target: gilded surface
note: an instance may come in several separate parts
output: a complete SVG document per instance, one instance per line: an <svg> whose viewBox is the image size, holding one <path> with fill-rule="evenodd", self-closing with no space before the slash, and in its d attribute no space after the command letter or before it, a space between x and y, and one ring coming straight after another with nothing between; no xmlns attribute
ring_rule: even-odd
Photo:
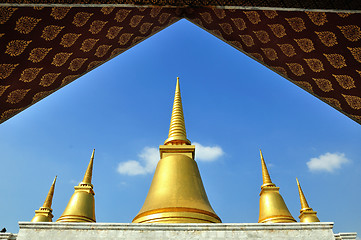
<svg viewBox="0 0 361 240"><path fill-rule="evenodd" d="M0 64L0 79L4 79L10 76L11 74L14 70L19 64Z"/></svg>
<svg viewBox="0 0 361 240"><path fill-rule="evenodd" d="M29 55L28 60L34 63L37 63L42 61L52 49L53 48L35 48L33 49L32 49Z"/></svg>
<svg viewBox="0 0 361 240"><path fill-rule="evenodd" d="M30 82L34 80L38 75L43 68L28 68L24 70L22 71L24 72L22 72L19 80L25 82Z"/></svg>
<svg viewBox="0 0 361 240"><path fill-rule="evenodd" d="M44 86L42 87L47 87L53 84L54 82L58 77L61 73L48 73L44 75L43 75L40 81L39 85Z"/></svg>
<svg viewBox="0 0 361 240"><path fill-rule="evenodd" d="M276 37L281 38L287 35L286 32L285 27L284 29L283 25L279 24L272 24L268 25L270 29L271 29L273 33Z"/></svg>
<svg viewBox="0 0 361 240"><path fill-rule="evenodd" d="M346 100L347 102L352 108L357 109L361 109L361 98L357 96L347 95L342 94L342 95Z"/></svg>
<svg viewBox="0 0 361 240"><path fill-rule="evenodd" d="M303 51L307 53L311 52L315 50L314 45L312 41L313 40L311 40L307 38L303 38L301 39L294 39L294 40L300 48Z"/></svg>
<svg viewBox="0 0 361 240"><path fill-rule="evenodd" d="M330 64L335 68L339 69L347 66L345 58L341 55L339 54L324 54L324 55L327 59Z"/></svg>
<svg viewBox="0 0 361 240"><path fill-rule="evenodd" d="M286 63L286 64L294 75L299 76L301 76L305 74L304 69L302 65L298 63Z"/></svg>
<svg viewBox="0 0 361 240"><path fill-rule="evenodd" d="M283 53L284 54L288 57L292 57L296 55L296 52L294 48L291 44L277 44Z"/></svg>
<svg viewBox="0 0 361 240"><path fill-rule="evenodd" d="M330 47L334 46L334 45L338 44L336 35L335 34L335 33L328 31L325 31L321 32L315 32L320 40L325 46Z"/></svg>
<svg viewBox="0 0 361 240"><path fill-rule="evenodd" d="M311 70L315 72L319 72L324 71L323 63L319 59L315 59L315 58L313 59L304 59Z"/></svg>
<svg viewBox="0 0 361 240"><path fill-rule="evenodd" d="M355 25L348 25L344 26L338 26L338 27L341 31L343 35L346 39L350 41L355 42L359 40L360 40L361 36L361 30L359 26Z"/></svg>
<svg viewBox="0 0 361 240"><path fill-rule="evenodd" d="M333 73L333 76L340 85L341 86L345 89L349 89L357 87L355 86L355 82L354 80L351 76L345 75L334 75Z"/></svg>
<svg viewBox="0 0 361 240"><path fill-rule="evenodd" d="M305 24L302 18L296 17L292 18L286 18L286 19L288 23L292 28L294 31L299 32L300 32L306 29Z"/></svg>
<svg viewBox="0 0 361 240"><path fill-rule="evenodd" d="M60 53L55 54L53 58L53 60L51 64L56 66L59 67L66 63L66 62L68 59L73 53L64 52L60 52Z"/></svg>
<svg viewBox="0 0 361 240"><path fill-rule="evenodd" d="M15 30L16 30L23 34L27 34L31 32L41 19L31 17L23 16L24 17L20 17L16 22L16 25Z"/></svg>
<svg viewBox="0 0 361 240"><path fill-rule="evenodd" d="M47 41L49 41L54 40L65 26L49 25L50 26L46 26L43 30L41 37Z"/></svg>
<svg viewBox="0 0 361 240"><path fill-rule="evenodd" d="M22 54L25 49L32 41L32 40L27 41L25 40L13 40L7 44L5 53L6 53L13 57Z"/></svg>
<svg viewBox="0 0 361 240"><path fill-rule="evenodd" d="M331 80L330 82L328 79L318 78L313 78L313 79L317 85L321 90L325 92L329 92L333 90L334 90L332 86Z"/></svg>
<svg viewBox="0 0 361 240"><path fill-rule="evenodd" d="M6 102L13 104L15 104L21 101L30 90L31 89L18 89L16 90L15 90L9 93L8 97L7 98Z"/></svg>

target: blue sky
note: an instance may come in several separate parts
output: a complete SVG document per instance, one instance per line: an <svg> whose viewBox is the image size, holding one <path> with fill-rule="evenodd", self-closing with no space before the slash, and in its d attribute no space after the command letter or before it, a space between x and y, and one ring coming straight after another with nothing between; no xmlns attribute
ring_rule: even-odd
<svg viewBox="0 0 361 240"><path fill-rule="evenodd" d="M45 199L53 178L58 175L53 202L54 221L60 217L77 184L81 181L90 158L92 149L96 149L93 175L97 222L131 222L142 206L150 185L158 155L157 148L167 139L176 79L179 76L188 138L197 145L196 158L208 197L214 209L223 222L257 223L260 187L262 183L259 150L261 148L272 179L277 186L294 218L298 220L300 205L295 177L298 178L310 205L317 213L321 221L335 222L334 232L361 232L361 186L361 126L316 98L210 34L185 20L181 20L89 73L14 117L0 125L0 190L0 228L5 227L11 232L18 232L17 221L30 221Z"/></svg>

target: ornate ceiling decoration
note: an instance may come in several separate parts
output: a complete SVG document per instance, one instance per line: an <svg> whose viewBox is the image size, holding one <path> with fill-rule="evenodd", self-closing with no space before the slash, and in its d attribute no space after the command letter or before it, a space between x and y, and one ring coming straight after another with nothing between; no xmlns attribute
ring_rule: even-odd
<svg viewBox="0 0 361 240"><path fill-rule="evenodd" d="M185 18L194 23L238 49L348 116L361 124L361 14L357 11L317 11L247 10L238 8L208 7L141 7L133 5L125 7L47 7L42 5L28 6L0 6L0 123L4 121L110 59L182 18ZM272 1L261 0L253 2L268 3ZM323 1L302 1L309 4ZM225 5L233 1L218 1ZM347 6L355 1L343 1ZM167 0L154 2L168 4Z"/></svg>

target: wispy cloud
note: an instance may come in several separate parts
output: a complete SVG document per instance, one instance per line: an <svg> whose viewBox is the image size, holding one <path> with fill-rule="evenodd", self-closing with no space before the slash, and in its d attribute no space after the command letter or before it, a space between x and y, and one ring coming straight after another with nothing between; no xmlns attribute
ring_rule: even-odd
<svg viewBox="0 0 361 240"><path fill-rule="evenodd" d="M139 161L134 160L130 160L125 162L122 162L118 164L117 172L124 175L128 175L132 176L137 175L142 175L147 174L153 172L156 166L159 159L159 154L158 149L151 147L145 147L138 156L139 157Z"/></svg>
<svg viewBox="0 0 361 240"><path fill-rule="evenodd" d="M145 147L138 155L138 160L130 160L118 163L117 171L119 174L132 176L139 175L143 175L148 174L154 172L154 171L159 160L159 153L157 148L151 147ZM204 146L199 143L193 143L196 147L196 156L197 160L207 162L214 161L221 157L224 153L221 147L217 146Z"/></svg>
<svg viewBox="0 0 361 240"><path fill-rule="evenodd" d="M350 160L346 158L344 153L330 153L328 152L316 158L311 158L307 163L307 165L310 171L315 172L323 172L321 171L333 173L334 172L342 167L342 165L346 164L350 162Z"/></svg>
<svg viewBox="0 0 361 240"><path fill-rule="evenodd" d="M223 155L224 155L224 153L221 147L216 145L211 147L212 146L204 146L199 143L195 142L193 143L196 147L196 159L200 161L204 161L207 162L218 160L217 159Z"/></svg>

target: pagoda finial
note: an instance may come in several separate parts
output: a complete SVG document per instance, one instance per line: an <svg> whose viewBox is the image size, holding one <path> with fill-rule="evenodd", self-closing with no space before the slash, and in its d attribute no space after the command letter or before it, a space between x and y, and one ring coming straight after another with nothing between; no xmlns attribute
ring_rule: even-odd
<svg viewBox="0 0 361 240"><path fill-rule="evenodd" d="M93 164L95 149L93 149L93 150L90 161L85 174L83 179L82 183L87 184L91 184L92 176Z"/></svg>
<svg viewBox="0 0 361 240"><path fill-rule="evenodd" d="M308 209L310 208L305 197L300 185L298 179L296 178L297 183L298 187L299 194L300 198L301 205L301 209Z"/></svg>
<svg viewBox="0 0 361 240"><path fill-rule="evenodd" d="M53 218L51 206L54 193L55 185L57 177L56 175L47 195L46 199L42 207L40 207L40 209L35 211L35 215L31 221L34 222L52 222L52 218Z"/></svg>
<svg viewBox="0 0 361 240"><path fill-rule="evenodd" d="M262 168L262 173L263 183L262 187L267 186L274 186L276 185L272 183L268 170L265 163L261 149L260 148L260 153Z"/></svg>
<svg viewBox="0 0 361 240"><path fill-rule="evenodd" d="M55 176L55 177L52 184L45 201L44 200L43 208L51 208L53 196L54 194L55 185L57 178L57 176Z"/></svg>
<svg viewBox="0 0 361 240"><path fill-rule="evenodd" d="M187 138L184 118L182 104L180 89L179 82L179 77L177 77L177 80L175 94L172 113L170 126L168 138L165 142L164 145L190 145L191 143Z"/></svg>
<svg viewBox="0 0 361 240"><path fill-rule="evenodd" d="M298 179L296 178L297 183L300 197L301 207L300 214L299 219L300 217L300 222L320 222L320 221L317 216L317 212L310 208L305 197L300 185Z"/></svg>

